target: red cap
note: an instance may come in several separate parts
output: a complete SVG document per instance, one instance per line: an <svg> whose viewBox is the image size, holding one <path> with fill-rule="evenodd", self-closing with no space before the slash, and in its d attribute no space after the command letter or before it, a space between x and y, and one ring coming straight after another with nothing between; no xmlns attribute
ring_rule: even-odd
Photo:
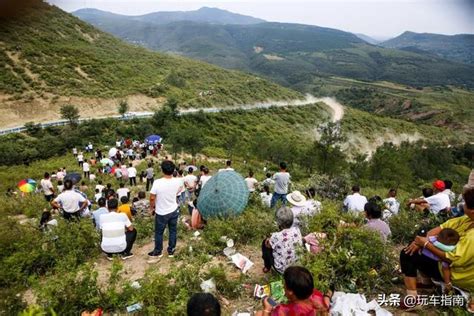
<svg viewBox="0 0 474 316"><path fill-rule="evenodd" d="M445 188L445 183L441 180L437 180L433 182L433 187L439 191L443 191Z"/></svg>

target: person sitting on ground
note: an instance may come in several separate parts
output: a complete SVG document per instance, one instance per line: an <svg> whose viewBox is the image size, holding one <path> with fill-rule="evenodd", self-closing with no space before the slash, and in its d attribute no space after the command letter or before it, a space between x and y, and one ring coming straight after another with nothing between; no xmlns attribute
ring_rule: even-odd
<svg viewBox="0 0 474 316"><path fill-rule="evenodd" d="M210 293L196 293L190 298L187 304L187 316L221 316L221 307L218 300Z"/></svg>
<svg viewBox="0 0 474 316"><path fill-rule="evenodd" d="M391 189L390 189L388 193L388 197L382 201L384 202L385 208L383 212L383 217L382 215L383 220L388 220L391 216L396 215L399 213L400 205L399 201L396 199L397 191L397 190L393 188Z"/></svg>
<svg viewBox="0 0 474 316"><path fill-rule="evenodd" d="M456 195L452 190L453 182L450 180L444 180L445 187L444 191L441 192L445 194L449 197L451 205L455 204L456 200Z"/></svg>
<svg viewBox="0 0 474 316"><path fill-rule="evenodd" d="M439 232L438 236L430 236L428 239L435 247L445 252L451 252L455 250L456 245L459 241L460 237L456 230L449 228L444 228ZM441 262L443 280L446 286L445 290L446 294L452 291L451 275L451 271L448 262L443 262L434 254L426 248L422 250L422 254L435 260Z"/></svg>
<svg viewBox="0 0 474 316"><path fill-rule="evenodd" d="M417 205L424 204L428 204L430 213L437 215L442 211L448 211L451 206L449 196L443 193L445 186L444 182L440 180L433 181L433 190L435 194L429 197L420 199L411 199L408 201L408 205L413 204Z"/></svg>
<svg viewBox="0 0 474 316"><path fill-rule="evenodd" d="M138 193L138 201L137 201L133 203L133 207L136 211L139 216L147 216L149 213L150 206L149 202L146 198L146 192L142 191L141 191L139 192Z"/></svg>
<svg viewBox="0 0 474 316"><path fill-rule="evenodd" d="M57 189L58 193L62 193L64 189L64 185L62 180L58 180L57 185Z"/></svg>
<svg viewBox="0 0 474 316"><path fill-rule="evenodd" d="M52 213L52 212L46 209L44 209L42 214L40 220L39 226L40 230L45 231L49 228L47 227L55 226L59 225L58 224L57 220L53 218Z"/></svg>
<svg viewBox="0 0 474 316"><path fill-rule="evenodd" d="M109 213L109 212L106 206L107 202L105 198L106 197L100 197L97 202L99 207L98 209L92 212L92 219L95 226L98 231L100 228L100 217L102 214L106 214Z"/></svg>
<svg viewBox="0 0 474 316"><path fill-rule="evenodd" d="M302 245L302 236L298 227L292 226L294 218L292 211L289 207L280 207L276 213L276 218L278 226L280 230L279 232L272 233L271 237L265 239L262 243L262 256L264 263L263 273L266 273L270 271L272 267L279 273L283 273L287 267L293 264L297 259L297 247Z"/></svg>
<svg viewBox="0 0 474 316"><path fill-rule="evenodd" d="M130 203L129 205L129 200L127 196L122 196L120 199L121 204L118 208L117 212L126 214L129 220L132 221L132 209Z"/></svg>
<svg viewBox="0 0 474 316"><path fill-rule="evenodd" d="M88 186L86 185L85 181L82 181L80 186L79 189L81 192L84 192L88 190Z"/></svg>
<svg viewBox="0 0 474 316"><path fill-rule="evenodd" d="M248 176L248 177L244 179L246 183L248 189L250 193L252 193L256 191L256 187L258 183L258 180L254 178L254 174L253 171L249 171Z"/></svg>
<svg viewBox="0 0 474 316"><path fill-rule="evenodd" d="M346 212L350 212L359 213L364 211L364 207L367 202L368 202L366 197L360 194L360 188L357 184L352 187L352 194L348 195L345 199L343 203L343 207Z"/></svg>
<svg viewBox="0 0 474 316"><path fill-rule="evenodd" d="M62 213L65 219L69 220L74 217L79 218L83 210L87 208L89 203L87 199L81 194L75 191L73 186L73 182L69 179L64 182L64 191L51 201L51 205L53 208L62 210Z"/></svg>
<svg viewBox="0 0 474 316"><path fill-rule="evenodd" d="M263 298L263 310L256 313L256 316L287 316L291 315L304 316L327 315L329 311L330 296L322 293L314 288L314 282L312 274L306 268L297 266L291 266L286 269L283 274L284 282L285 295L288 301L286 304L279 304L275 306L272 305L268 297Z"/></svg>
<svg viewBox="0 0 474 316"><path fill-rule="evenodd" d="M316 191L315 188L311 187L305 191L306 199L306 206L305 204L306 211L309 215L313 215L320 212L322 208L322 203L316 200L315 199L316 195Z"/></svg>
<svg viewBox="0 0 474 316"><path fill-rule="evenodd" d="M407 291L407 295L417 296L417 271L421 271L424 274L436 280L442 280L441 272L439 268L438 261L428 257L420 253L420 249L425 248L441 259L440 260L449 264L451 269L451 281L453 285L474 294L474 187L469 186L464 189L463 196L465 202L464 209L465 215L460 217L450 219L439 226L429 231L426 237L418 236L415 239L410 245L402 250L400 254L400 264L402 272L404 275L404 281ZM438 236L441 231L446 228L455 229L461 238L453 251L444 252L431 243L429 238L433 236ZM469 308L474 312L474 299L471 297Z"/></svg>
<svg viewBox="0 0 474 316"><path fill-rule="evenodd" d="M130 190L127 188L126 188L124 183L120 183L119 186L120 187L117 191L119 201L121 198L125 196L129 198L127 199L130 199Z"/></svg>
<svg viewBox="0 0 474 316"><path fill-rule="evenodd" d="M94 200L97 204L98 200L102 197L102 194L99 189L96 188L95 191Z"/></svg>
<svg viewBox="0 0 474 316"><path fill-rule="evenodd" d="M234 170L231 166L232 162L231 160L227 160L226 163L226 167L218 170L220 171L218 172L225 171L234 171Z"/></svg>
<svg viewBox="0 0 474 316"><path fill-rule="evenodd" d="M281 200L282 204L286 206L286 196L288 192L290 183L290 178L291 178L290 174L287 170L287 164L284 162L280 162L279 167L280 168L279 172L275 173L272 178L275 182L274 191L271 202L271 208L275 207L278 200Z"/></svg>
<svg viewBox="0 0 474 316"><path fill-rule="evenodd" d="M374 201L369 201L371 202L366 203L364 207L365 215L368 221L364 226L365 228L376 231L381 237L384 242L386 242L388 238L391 233L391 231L387 223L382 220L381 221L382 213L380 206Z"/></svg>
<svg viewBox="0 0 474 316"><path fill-rule="evenodd" d="M275 183L275 182L272 178L272 174L268 172L266 174L266 179L262 181L261 186L262 184L262 187L266 185L267 185L271 188Z"/></svg>
<svg viewBox="0 0 474 316"><path fill-rule="evenodd" d="M102 232L102 237L101 248L107 256L108 260L112 260L114 254L120 254L123 260L133 257L131 251L137 235L137 231L132 225L128 217L122 213L117 213L117 209L118 203L117 199L112 199L108 201L108 209L109 213L100 215L100 228Z"/></svg>
<svg viewBox="0 0 474 316"><path fill-rule="evenodd" d="M271 205L272 194L270 191L270 186L268 185L264 185L263 188L263 192L260 193L261 203L267 207L270 207Z"/></svg>

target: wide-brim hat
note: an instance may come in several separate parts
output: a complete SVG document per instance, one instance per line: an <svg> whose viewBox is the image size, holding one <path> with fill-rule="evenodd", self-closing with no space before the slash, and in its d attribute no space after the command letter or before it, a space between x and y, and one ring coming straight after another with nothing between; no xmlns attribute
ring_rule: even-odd
<svg viewBox="0 0 474 316"><path fill-rule="evenodd" d="M286 198L287 198L288 202L295 206L302 206L305 204L306 200L305 196L299 191L294 191L289 194L288 194Z"/></svg>

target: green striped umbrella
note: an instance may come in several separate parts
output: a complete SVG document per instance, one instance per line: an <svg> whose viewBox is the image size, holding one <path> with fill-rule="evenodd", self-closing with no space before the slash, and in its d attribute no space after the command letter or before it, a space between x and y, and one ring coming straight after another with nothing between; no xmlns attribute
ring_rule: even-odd
<svg viewBox="0 0 474 316"><path fill-rule="evenodd" d="M249 192L246 183L241 175L233 171L220 171L210 179L202 189L198 198L197 207L204 218L217 217L224 217L241 214L248 202Z"/></svg>

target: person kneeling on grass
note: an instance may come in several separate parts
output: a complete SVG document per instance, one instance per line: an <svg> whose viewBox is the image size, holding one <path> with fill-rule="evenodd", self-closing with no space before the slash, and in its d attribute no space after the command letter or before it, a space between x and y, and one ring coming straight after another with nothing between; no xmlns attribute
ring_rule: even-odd
<svg viewBox="0 0 474 316"><path fill-rule="evenodd" d="M279 232L272 233L271 237L266 239L262 243L262 257L264 261L264 265L263 272L266 273L270 271L273 266L278 273L283 273L287 267L297 261L297 247L302 245L302 236L299 228L293 226L294 215L289 207L282 207L277 210L276 215L277 222L280 230Z"/></svg>
<svg viewBox="0 0 474 316"><path fill-rule="evenodd" d="M112 260L112 256L115 254L119 254L124 260L133 257L131 250L136 239L137 232L128 218L124 213L117 213L118 204L118 200L114 198L108 201L107 205L108 207L109 213L100 215L100 228L102 232L102 238L101 247L109 260Z"/></svg>
<svg viewBox="0 0 474 316"><path fill-rule="evenodd" d="M325 295L314 288L314 282L311 273L305 268L297 266L291 266L286 269L283 276L284 278L284 285L285 295L288 301L288 304L277 304L271 299L267 297L263 299L263 310L257 312L255 316L273 316L294 315L303 316L328 315L330 298L330 295Z"/></svg>

